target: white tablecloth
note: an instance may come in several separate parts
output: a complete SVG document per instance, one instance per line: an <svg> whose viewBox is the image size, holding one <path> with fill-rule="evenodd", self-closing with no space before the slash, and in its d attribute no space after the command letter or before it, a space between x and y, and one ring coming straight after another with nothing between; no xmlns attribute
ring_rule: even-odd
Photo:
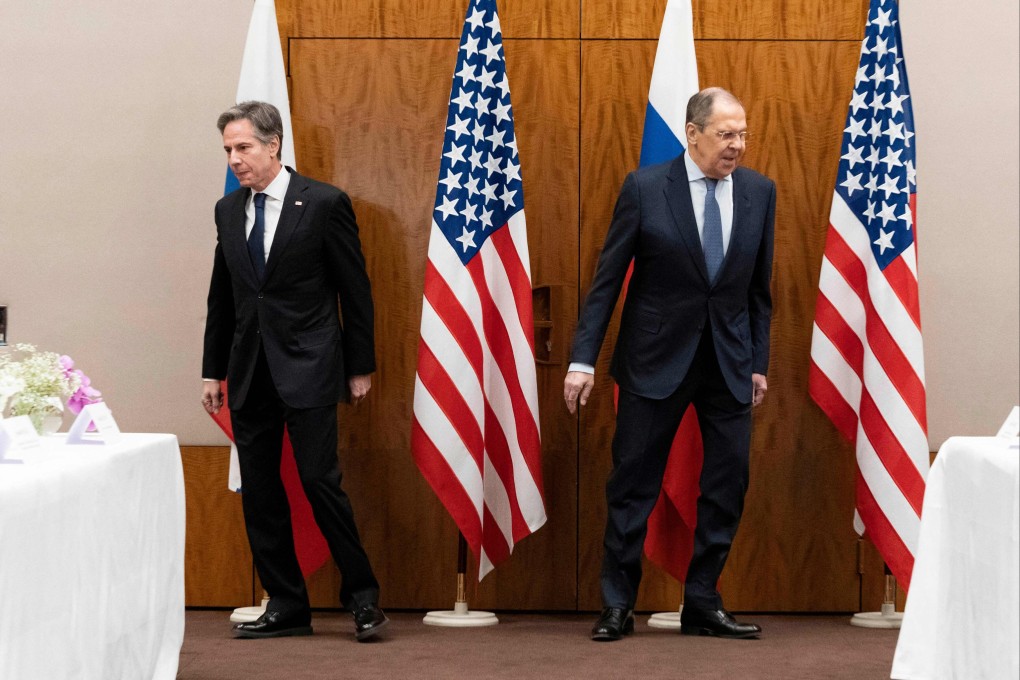
<svg viewBox="0 0 1020 680"><path fill-rule="evenodd" d="M0 464L0 678L7 680L122 680L174 679L184 632L184 564L185 510L183 472L177 438L162 434L125 434L118 445L65 445L61 437L44 438L44 448L8 457L22 457L25 465Z"/></svg>
<svg viewBox="0 0 1020 680"><path fill-rule="evenodd" d="M917 555L892 669L892 678L907 680L952 678L962 680L1008 680L1020 677L1020 451L1006 439L990 437L953 437L941 447L927 479Z"/></svg>

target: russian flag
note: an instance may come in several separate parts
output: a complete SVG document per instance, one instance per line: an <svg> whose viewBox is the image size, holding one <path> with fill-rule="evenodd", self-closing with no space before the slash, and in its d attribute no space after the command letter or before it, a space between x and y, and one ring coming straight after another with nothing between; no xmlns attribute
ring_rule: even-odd
<svg viewBox="0 0 1020 680"><path fill-rule="evenodd" d="M279 109L283 124L283 136L281 151L283 164L292 167L296 165L286 76L274 0L255 0L244 50L236 98L236 102L255 100L271 103ZM291 519L297 556L304 576L313 573L324 564L329 555L328 547L314 520L311 508L301 486L291 444L285 432L281 464L281 474L291 509ZM232 491L242 492L242 482L235 448L232 443L227 487ZM228 409L224 408L212 417L233 442L232 428ZM229 165L226 172L225 194L241 188ZM225 383L222 387L225 398L229 399Z"/></svg>
<svg viewBox="0 0 1020 680"><path fill-rule="evenodd" d="M295 154L285 69L274 0L255 0L244 50L236 97L236 102L255 100L271 103L279 109L282 118L284 135L281 148L282 164L295 168ZM228 166L226 174L225 195L239 188L239 183Z"/></svg>
<svg viewBox="0 0 1020 680"><path fill-rule="evenodd" d="M688 100L699 91L697 67L693 34L693 20L691 0L669 0L664 15L653 68L643 133L640 163L642 167L672 160L684 151L686 108ZM693 548L693 536L697 513L696 504L702 460L702 441L693 405L684 416L672 446L659 498L650 518L644 550L647 557L683 584Z"/></svg>

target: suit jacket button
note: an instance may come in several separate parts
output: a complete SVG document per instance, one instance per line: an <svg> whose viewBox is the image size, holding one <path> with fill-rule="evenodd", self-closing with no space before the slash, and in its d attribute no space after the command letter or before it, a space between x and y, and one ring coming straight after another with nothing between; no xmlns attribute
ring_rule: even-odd
<svg viewBox="0 0 1020 680"><path fill-rule="evenodd" d="M260 292L257 297L259 298L257 299L262 299L264 298L264 294Z"/></svg>

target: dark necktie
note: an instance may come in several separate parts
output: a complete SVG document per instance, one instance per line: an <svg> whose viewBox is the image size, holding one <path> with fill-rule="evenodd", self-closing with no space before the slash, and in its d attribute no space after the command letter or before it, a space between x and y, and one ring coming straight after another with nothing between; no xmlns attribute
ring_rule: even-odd
<svg viewBox="0 0 1020 680"><path fill-rule="evenodd" d="M255 218L253 227L247 242L248 250L257 276L260 282L264 279L266 261L264 245L265 229L265 220L264 213L266 194L257 192L254 197Z"/></svg>
<svg viewBox="0 0 1020 680"><path fill-rule="evenodd" d="M706 177L707 191L705 201L702 243L705 256L707 272L710 282L714 283L717 274L723 259L723 240L720 208L716 198L715 191L718 180Z"/></svg>

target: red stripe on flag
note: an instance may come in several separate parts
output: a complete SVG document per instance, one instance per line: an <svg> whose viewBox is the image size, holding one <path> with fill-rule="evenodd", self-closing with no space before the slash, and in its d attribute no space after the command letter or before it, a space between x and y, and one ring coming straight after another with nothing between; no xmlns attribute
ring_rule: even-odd
<svg viewBox="0 0 1020 680"><path fill-rule="evenodd" d="M869 344L876 359L919 424L926 432L925 389L923 384L898 344L889 332L881 317L868 298L866 304L868 321L867 326L867 335Z"/></svg>
<svg viewBox="0 0 1020 680"><path fill-rule="evenodd" d="M876 405L867 389L864 389L861 396L860 413L861 427L879 458L892 479L916 513L920 518L925 486L925 483L900 441L889 427L888 423Z"/></svg>
<svg viewBox="0 0 1020 680"><path fill-rule="evenodd" d="M533 327L532 290L530 278L521 261L511 235L509 226L505 226L494 233L490 238L507 274L509 284L515 300L518 314L518 320L530 347L532 355L534 355L534 336Z"/></svg>
<svg viewBox="0 0 1020 680"><path fill-rule="evenodd" d="M425 281L424 296L445 325L447 330L457 343L468 362L475 370L479 384L484 384L481 368L483 361L483 351L470 317L464 309L459 299L440 274L431 261L427 261Z"/></svg>
<svg viewBox="0 0 1020 680"><path fill-rule="evenodd" d="M919 331L921 327L917 280L909 267L902 257L894 260L887 266L883 273L892 289L896 294L904 308Z"/></svg>
<svg viewBox="0 0 1020 680"><path fill-rule="evenodd" d="M501 424L488 401L485 403L485 440L486 454L493 469L501 481L506 493L511 515L511 535L516 539L525 536L530 532L523 518L517 497L516 482L514 478L514 467L509 445Z"/></svg>
<svg viewBox="0 0 1020 680"><path fill-rule="evenodd" d="M489 510L487 505L483 510L483 540L482 545L489 560L494 566L506 560L510 556L511 548L507 543L505 537L499 528L497 523Z"/></svg>
<svg viewBox="0 0 1020 680"><path fill-rule="evenodd" d="M852 406L845 400L840 392L826 374L812 361L809 373L809 392L812 398L832 422L845 439L852 443L856 443L857 435L858 417Z"/></svg>
<svg viewBox="0 0 1020 680"><path fill-rule="evenodd" d="M444 414L474 460L480 472L484 471L483 459L485 446L482 433L473 414L444 367L440 363L425 342L420 342L418 354L418 377Z"/></svg>
<svg viewBox="0 0 1020 680"><path fill-rule="evenodd" d="M413 457L420 470L451 516L474 553L478 554L482 543L482 527L480 518L471 499L457 476L447 463L445 458L422 428L416 416L412 417L411 448Z"/></svg>
<svg viewBox="0 0 1020 680"><path fill-rule="evenodd" d="M904 589L908 591L914 561L914 557L887 518L881 507L872 494L870 489L858 470L856 487L857 509L865 528L865 536L873 542L886 564L895 575L899 583Z"/></svg>
<svg viewBox="0 0 1020 680"><path fill-rule="evenodd" d="M864 358L864 347L859 337L841 315L824 294L820 292L817 300L815 322L819 328L836 348L856 374L861 378Z"/></svg>
<svg viewBox="0 0 1020 680"><path fill-rule="evenodd" d="M866 268L838 231L830 224L824 252L824 256L843 277L863 302L870 297L868 290Z"/></svg>

